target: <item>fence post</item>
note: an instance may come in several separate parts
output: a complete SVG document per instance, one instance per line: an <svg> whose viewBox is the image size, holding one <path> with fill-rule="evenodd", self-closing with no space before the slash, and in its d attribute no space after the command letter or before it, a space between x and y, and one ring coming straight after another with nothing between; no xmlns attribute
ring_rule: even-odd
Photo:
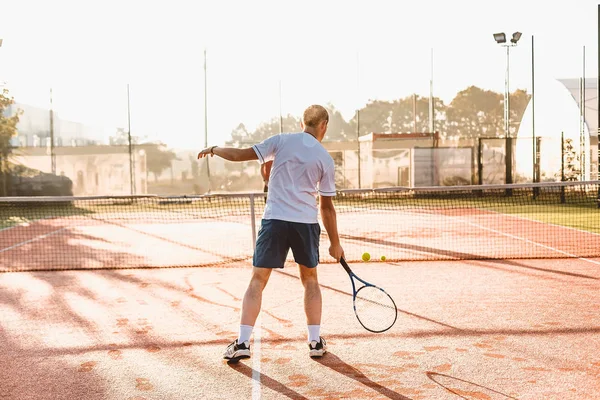
<svg viewBox="0 0 600 400"><path fill-rule="evenodd" d="M478 184L481 185L483 184L483 149L482 138L477 138L478 143L477 158L478 180Z"/></svg>
<svg viewBox="0 0 600 400"><path fill-rule="evenodd" d="M533 182L535 183L540 182L541 178L540 173L540 154L541 138L537 136L533 142L534 146L533 157L534 157L533 164L534 168L533 169ZM540 192L540 188L535 186L534 191L534 200L538 197Z"/></svg>
<svg viewBox="0 0 600 400"><path fill-rule="evenodd" d="M564 132L561 132L561 182L565 181L564 160ZM560 197L561 203L565 203L565 193L564 186L561 186Z"/></svg>
<svg viewBox="0 0 600 400"><path fill-rule="evenodd" d="M513 182L513 150L512 148L513 144L511 137L506 137L505 142L505 184L512 184ZM506 189L506 196L512 196L512 189Z"/></svg>

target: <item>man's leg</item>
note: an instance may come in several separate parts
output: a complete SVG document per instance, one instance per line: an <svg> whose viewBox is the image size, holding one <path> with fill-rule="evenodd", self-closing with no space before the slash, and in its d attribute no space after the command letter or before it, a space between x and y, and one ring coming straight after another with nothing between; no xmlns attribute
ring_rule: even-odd
<svg viewBox="0 0 600 400"><path fill-rule="evenodd" d="M320 329L322 310L322 298L319 284L317 276L317 266L319 263L319 251L320 225L317 223L308 224L302 223L293 223L290 238L291 247L294 255L294 260L298 263L300 272L300 277L305 290L304 295L304 306L306 315L308 332L308 343L311 357L321 357L326 351L326 345L324 340L320 336Z"/></svg>
<svg viewBox="0 0 600 400"><path fill-rule="evenodd" d="M317 267L309 268L303 265L299 264L301 280L305 289L304 296L304 305L307 322L308 333L309 353L311 357L320 357L327 351L325 340L320 337L320 329L322 310L322 298L317 275Z"/></svg>
<svg viewBox="0 0 600 400"><path fill-rule="evenodd" d="M236 362L240 359L250 357L250 345L249 343L254 325L261 309L262 297L262 293L267 283L271 273L271 268L262 268L254 267L251 279L243 299L241 319L238 338L231 344L227 348L223 358Z"/></svg>
<svg viewBox="0 0 600 400"><path fill-rule="evenodd" d="M305 290L304 297L304 306L308 325L320 325L321 321L322 307L322 298L320 288L318 281L317 272L317 268L309 268L303 265L299 265L301 280ZM318 338L314 340L318 340Z"/></svg>
<svg viewBox="0 0 600 400"><path fill-rule="evenodd" d="M244 296L242 306L241 325L254 326L255 323L261 309L262 297L262 293L267 284L269 278L272 270L271 268L266 268L254 267L249 285Z"/></svg>

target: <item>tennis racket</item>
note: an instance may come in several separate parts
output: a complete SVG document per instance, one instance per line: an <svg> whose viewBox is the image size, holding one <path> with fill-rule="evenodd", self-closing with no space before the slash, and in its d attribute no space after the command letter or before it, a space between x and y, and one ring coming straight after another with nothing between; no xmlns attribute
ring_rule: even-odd
<svg viewBox="0 0 600 400"><path fill-rule="evenodd" d="M350 277L353 291L353 306L355 314L360 324L367 330L374 333L381 333L387 331L395 324L397 317L397 309L394 301L390 295L381 288L365 281L357 276L350 268L344 258L339 261ZM358 288L356 288L360 284L364 285Z"/></svg>

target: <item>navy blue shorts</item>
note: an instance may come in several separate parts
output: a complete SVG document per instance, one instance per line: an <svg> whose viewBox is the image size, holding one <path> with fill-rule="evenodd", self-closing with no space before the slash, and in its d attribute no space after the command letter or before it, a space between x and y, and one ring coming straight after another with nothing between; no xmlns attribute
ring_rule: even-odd
<svg viewBox="0 0 600 400"><path fill-rule="evenodd" d="M256 267L271 268L283 268L286 259L290 249L292 250L295 262L310 268L317 267L319 260L319 241L321 230L319 223L304 223L290 222L273 219L265 220L264 218L261 222L261 227L259 231L253 258L253 265Z"/></svg>

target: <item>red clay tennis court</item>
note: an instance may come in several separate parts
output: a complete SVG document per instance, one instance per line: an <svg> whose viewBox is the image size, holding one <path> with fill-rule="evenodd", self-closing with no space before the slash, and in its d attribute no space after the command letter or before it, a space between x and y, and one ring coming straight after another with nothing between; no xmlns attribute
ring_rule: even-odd
<svg viewBox="0 0 600 400"><path fill-rule="evenodd" d="M308 358L301 286L294 263L274 272L263 297L263 311L254 332L253 357L231 366L221 359L225 346L237 335L239 309L250 271L253 242L265 202L261 194L165 198L152 197L2 200L0 212L0 279L0 346L2 399L179 399L220 398L309 399L367 398L418 399L594 399L600 397L600 319L595 308L600 300L600 215L597 182L540 185L512 185L512 194L495 187L362 191L341 192L336 199L340 231L347 258L358 275L385 288L396 301L399 313L395 326L383 334L365 332L353 315L350 281L340 265L328 261L326 234L322 236L320 279L324 298L323 333L329 344L329 353L319 361ZM373 262L362 262L362 253L370 252Z"/></svg>

